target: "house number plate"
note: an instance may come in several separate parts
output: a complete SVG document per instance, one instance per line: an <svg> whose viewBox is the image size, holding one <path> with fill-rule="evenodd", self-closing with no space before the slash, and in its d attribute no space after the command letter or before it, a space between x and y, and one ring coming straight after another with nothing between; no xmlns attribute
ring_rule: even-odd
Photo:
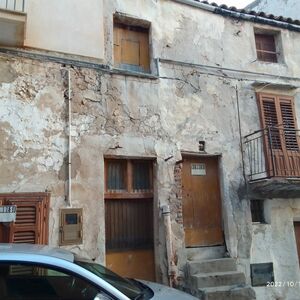
<svg viewBox="0 0 300 300"><path fill-rule="evenodd" d="M16 213L17 209L15 205L12 205L8 206L0 206L0 222L14 222L16 219Z"/></svg>
<svg viewBox="0 0 300 300"><path fill-rule="evenodd" d="M194 176L205 176L206 174L206 167L205 163L199 163L195 164L191 164L191 175Z"/></svg>

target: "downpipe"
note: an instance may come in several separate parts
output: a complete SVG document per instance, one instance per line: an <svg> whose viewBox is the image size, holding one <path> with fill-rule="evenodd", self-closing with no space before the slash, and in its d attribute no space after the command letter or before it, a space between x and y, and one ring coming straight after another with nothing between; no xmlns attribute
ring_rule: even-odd
<svg viewBox="0 0 300 300"><path fill-rule="evenodd" d="M164 223L166 239L167 260L168 264L168 276L169 286L173 288L177 281L176 277L177 271L177 270L174 259L174 253L172 245L172 238L171 223L170 212L170 208L168 205L164 205L161 209L162 209L162 214L164 219Z"/></svg>

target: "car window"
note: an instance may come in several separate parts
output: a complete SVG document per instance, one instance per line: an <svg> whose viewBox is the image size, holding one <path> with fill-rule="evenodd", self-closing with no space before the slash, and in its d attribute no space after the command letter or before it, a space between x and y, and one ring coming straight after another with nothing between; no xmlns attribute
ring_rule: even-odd
<svg viewBox="0 0 300 300"><path fill-rule="evenodd" d="M92 262L88 260L83 259L77 256L75 256L75 263L88 270L101 278L109 283L128 297L128 298L133 299L138 299L136 298L142 299L141 296L144 292L143 288L140 286L131 281L120 276L106 268L101 265ZM147 297L142 298L147 300Z"/></svg>
<svg viewBox="0 0 300 300"><path fill-rule="evenodd" d="M49 267L44 267L33 265L11 264L0 264L0 299L7 300L79 300L112 299L102 291L85 280L70 274L65 273L59 270L53 269Z"/></svg>

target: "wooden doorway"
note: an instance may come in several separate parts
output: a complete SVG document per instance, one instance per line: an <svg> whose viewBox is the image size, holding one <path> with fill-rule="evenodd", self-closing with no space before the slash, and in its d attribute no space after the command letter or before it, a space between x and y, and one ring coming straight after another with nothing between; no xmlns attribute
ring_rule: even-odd
<svg viewBox="0 0 300 300"><path fill-rule="evenodd" d="M0 223L0 242L9 243L20 243L43 244L48 244L48 232L49 210L50 193L13 193L11 194L0 194L0 205L16 205L17 207L16 221L9 223Z"/></svg>
<svg viewBox="0 0 300 300"><path fill-rule="evenodd" d="M195 157L183 156L182 181L183 203L183 218L185 233L185 241L186 247L209 246L224 245L224 238L222 226L222 207L220 193L218 157Z"/></svg>
<svg viewBox="0 0 300 300"><path fill-rule="evenodd" d="M299 267L300 265L300 222L294 222L295 238L296 238L297 250L299 261Z"/></svg>
<svg viewBox="0 0 300 300"><path fill-rule="evenodd" d="M105 181L106 185L105 200L106 264L108 268L125 277L142 279L155 281L154 255L153 204L152 161L132 159L107 159L105 162Z"/></svg>

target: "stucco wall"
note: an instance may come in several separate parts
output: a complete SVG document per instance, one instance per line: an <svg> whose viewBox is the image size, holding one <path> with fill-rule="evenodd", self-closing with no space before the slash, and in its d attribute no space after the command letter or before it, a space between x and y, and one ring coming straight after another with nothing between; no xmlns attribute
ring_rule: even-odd
<svg viewBox="0 0 300 300"><path fill-rule="evenodd" d="M278 287L259 287L255 288L258 299L274 300L272 299L298 299L300 290L299 283L300 279L299 268L299 263L297 253L293 222L299 220L300 214L300 208L299 199L271 199L264 202L265 210L266 224L253 224L253 240L251 248L251 263L260 263L273 262L274 270L274 280Z"/></svg>
<svg viewBox="0 0 300 300"><path fill-rule="evenodd" d="M65 1L55 0L50 1L44 0L26 0L25 12L27 13L26 33L24 46L28 47L52 51L65 53L73 55L83 56L102 60L104 55L103 22L103 5L102 0L63 0Z"/></svg>

